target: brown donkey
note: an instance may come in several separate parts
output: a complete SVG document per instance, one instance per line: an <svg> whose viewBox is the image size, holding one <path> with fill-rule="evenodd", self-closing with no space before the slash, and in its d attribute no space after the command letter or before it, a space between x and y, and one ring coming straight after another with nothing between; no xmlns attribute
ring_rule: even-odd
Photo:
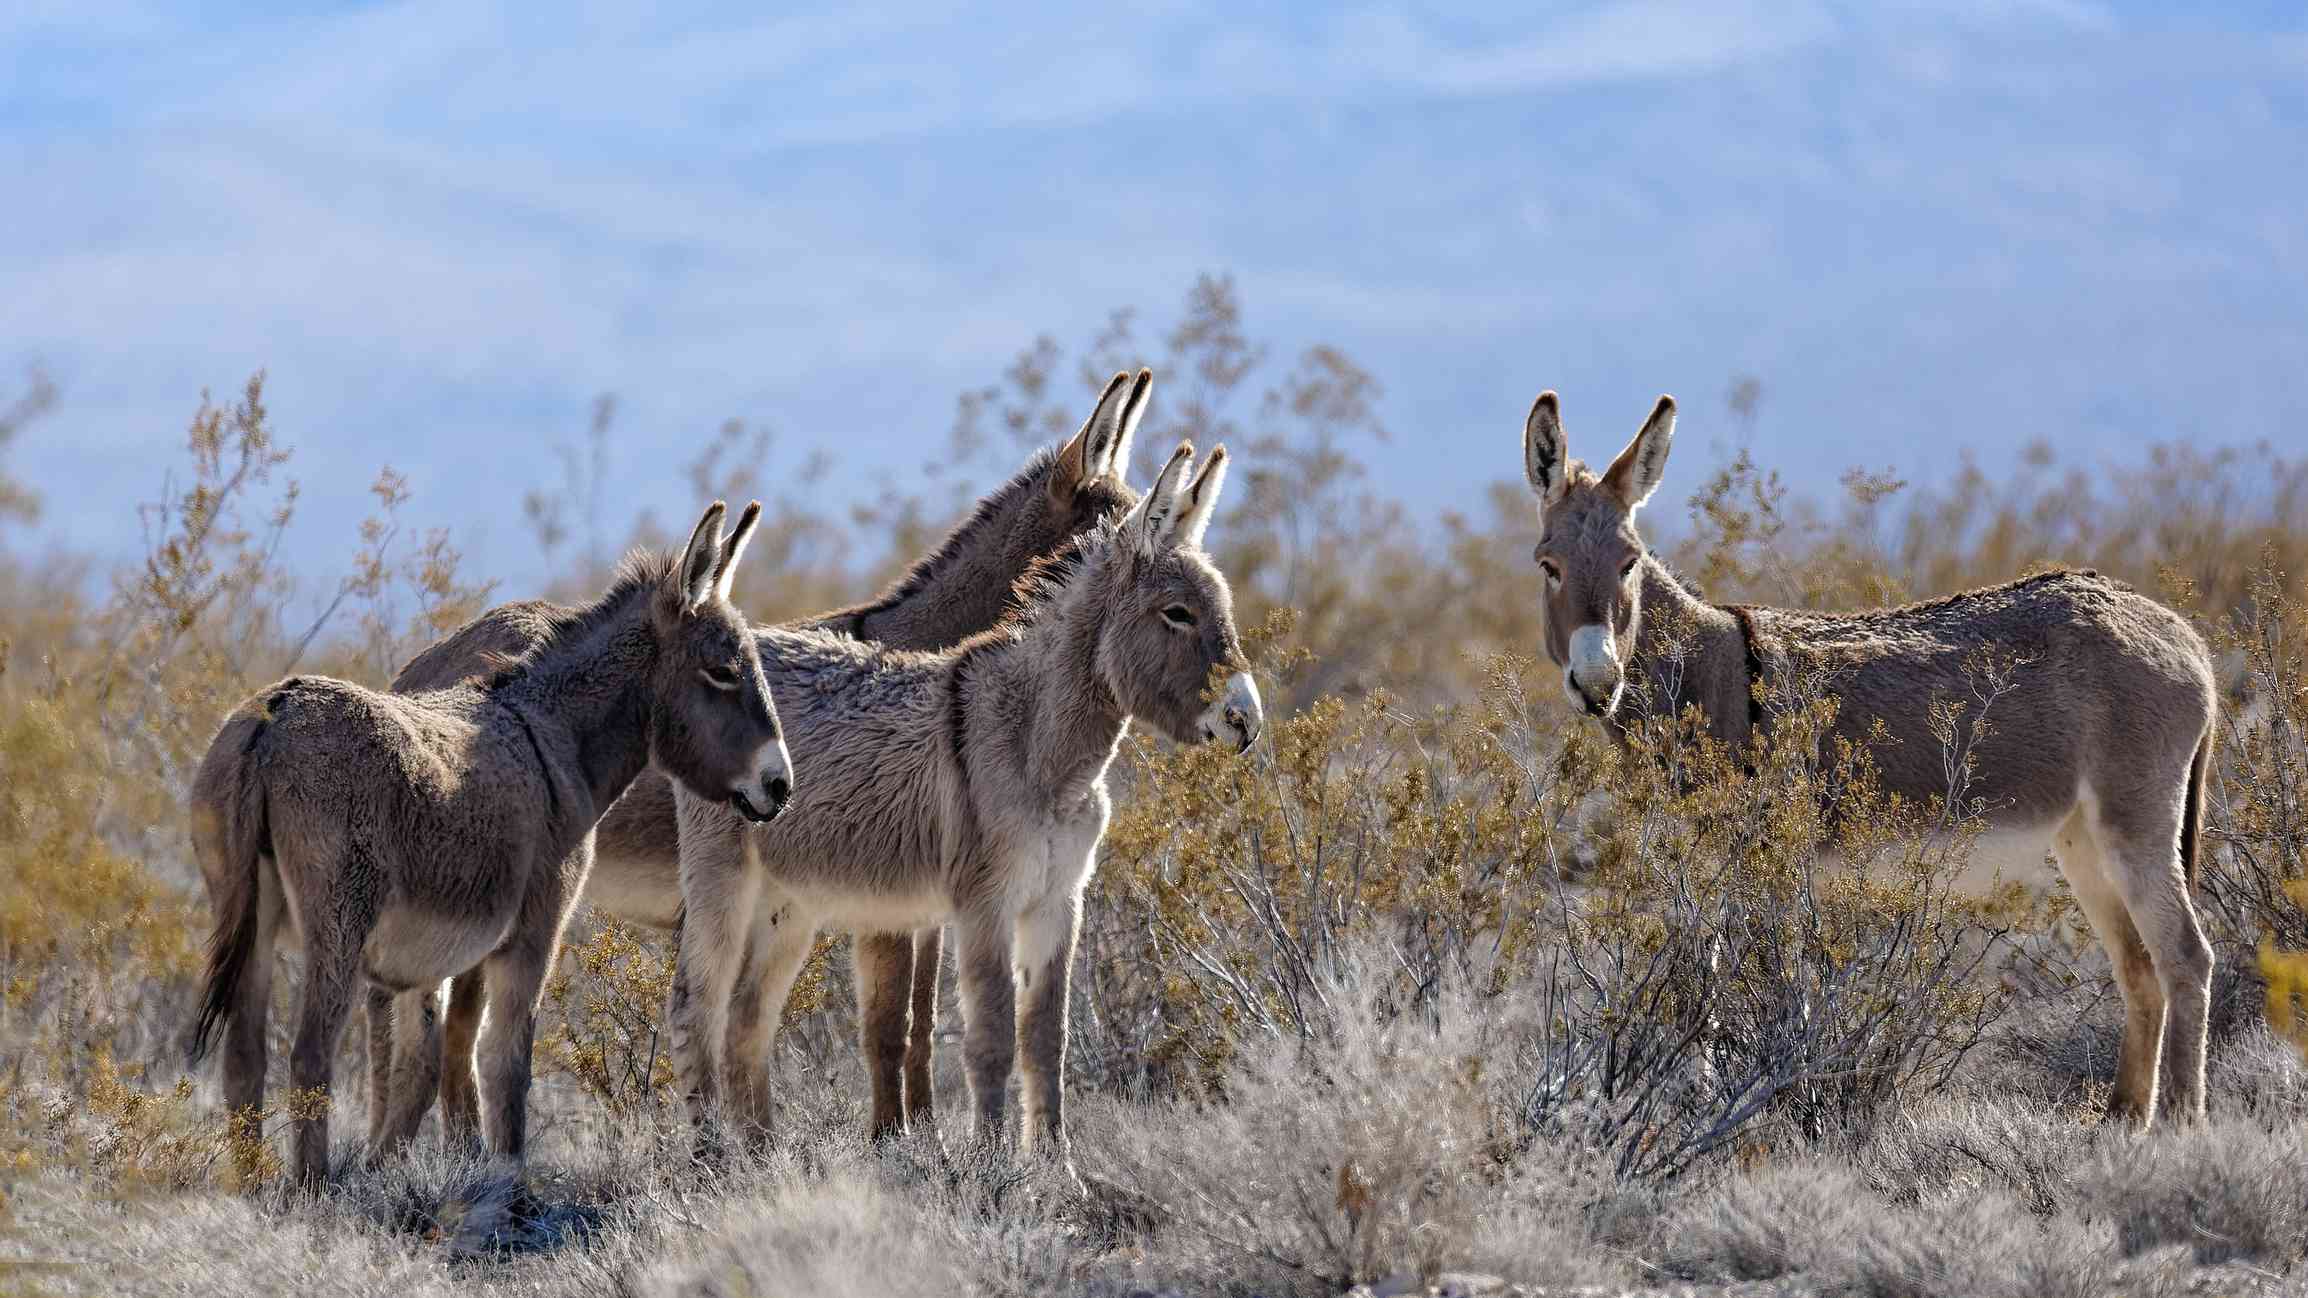
<svg viewBox="0 0 2308 1298"><path fill-rule="evenodd" d="M1573 704L1622 736L1639 720L1700 704L1715 735L1735 746L1769 723L1756 691L1776 674L1820 675L1837 707L1836 733L1869 748L1886 790L1920 802L1945 792L1947 776L1932 714L1947 699L1969 696L1984 654L2022 663L1996 707L1999 722L1976 741L1973 787L1989 802L1988 822L1973 863L2016 871L2053 855L2113 961L2127 1016L2109 1115L2147 1124L2156 1110L2159 1059L2170 1022L2168 1112L2184 1119L2202 1114L2211 953L2191 903L2216 714L2214 667L2204 642L2180 616L2120 584L2090 572L2057 572L1906 607L1844 614L1712 605L1693 595L1646 551L1633 517L1661 481L1673 433L1675 404L1664 396L1630 443L1600 476L1568 457L1555 393L1541 393L1525 424L1525 472L1539 503L1545 647ZM1673 661L1663 650L1664 624L1689 629ZM1890 742L1868 742L1878 725Z"/></svg>
<svg viewBox="0 0 2308 1298"><path fill-rule="evenodd" d="M523 1157L534 1012L565 921L591 863L593 825L645 765L656 764L697 796L759 823L774 818L792 793L792 773L753 636L726 596L733 570L760 516L754 503L724 542L719 501L704 514L680 558L633 556L600 600L558 621L540 646L481 682L418 695L387 694L323 677L292 677L251 697L228 718L199 768L191 797L194 842L216 915L204 996L190 1051L196 1064L221 1026L226 1031L225 1100L234 1113L255 1114L262 1099L273 945L292 930L303 943L305 978L290 1065L291 1084L305 1095L295 1119L296 1175L309 1185L328 1172L327 1114L311 1102L330 1087L337 1041L359 979L405 990L484 968L498 1007L483 1047L491 1151L517 1162Z"/></svg>
<svg viewBox="0 0 2308 1298"><path fill-rule="evenodd" d="M1120 519L1138 500L1124 480L1132 439L1150 400L1151 372L1114 375L1087 420L1065 444L1037 452L1015 476L985 496L949 534L874 600L784 625L789 629L830 631L893 649L943 650L994 626L1009 608L1014 585L1032 564L1061 550L1071 538ZM448 1001L445 1034L446 1073L423 1031L437 1002L431 988L398 999L387 989L372 990L369 1007L373 1147L386 1148L412 1137L437 1083L451 1136L469 1140L477 1114L471 1059L485 1000L480 978L458 978ZM913 933L860 933L856 953L865 1062L876 1100L873 1123L878 1134L926 1119L931 1109L930 1065L942 942L940 928ZM603 817L583 902L627 922L674 930L682 914L678 829L671 782L648 770ZM411 660L393 684L398 691L436 689L485 671L492 655L521 653L538 642L565 610L540 601L500 605ZM732 1039L722 1053L734 1070L752 1070L768 1043ZM396 1015L408 1021L414 1048L395 1052L391 1032ZM760 1018L743 1005L731 1024L733 1035L750 1030ZM749 995L758 980L742 975L738 985ZM757 1089L736 1079L741 1094Z"/></svg>

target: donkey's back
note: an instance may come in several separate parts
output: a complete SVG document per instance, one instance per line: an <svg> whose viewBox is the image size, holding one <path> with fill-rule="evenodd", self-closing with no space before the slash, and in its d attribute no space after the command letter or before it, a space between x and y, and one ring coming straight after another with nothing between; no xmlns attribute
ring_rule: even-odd
<svg viewBox="0 0 2308 1298"><path fill-rule="evenodd" d="M578 613L578 609L543 600L516 601L491 608L413 657L393 680L391 689L401 694L441 689L485 677L504 663L525 657L550 640L556 628Z"/></svg>
<svg viewBox="0 0 2308 1298"><path fill-rule="evenodd" d="M1839 706L1838 730L1860 740L1880 726L1894 742L1871 749L1887 789L1918 799L1949 791L1946 746L1934 737L1934 712L1953 709L1959 744L1975 759L1970 791L1987 799L1990 822L2000 827L2053 829L2084 800L2110 811L2139 804L2165 805L2177 820L2179 791L2217 713L2216 684L2209 649L2185 619L2122 583L2088 570L2054 572L1921 604L1861 614L1750 610L1761 639L1799 670L1819 670Z"/></svg>

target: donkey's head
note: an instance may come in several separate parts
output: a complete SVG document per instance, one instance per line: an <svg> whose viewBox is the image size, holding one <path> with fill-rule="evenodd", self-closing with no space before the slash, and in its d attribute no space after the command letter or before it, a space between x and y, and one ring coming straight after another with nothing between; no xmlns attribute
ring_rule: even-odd
<svg viewBox="0 0 2308 1298"><path fill-rule="evenodd" d="M1599 477L1581 462L1568 459L1557 397L1551 389L1538 396L1527 421L1524 443L1526 475L1537 498L1542 535L1534 554L1543 575L1541 606L1546 653L1562 671L1565 693L1575 705L1593 716L1610 717L1620 702L1640 625L1644 545L1633 518L1661 481L1673 433L1676 405L1664 395L1633 439Z"/></svg>
<svg viewBox="0 0 2308 1298"><path fill-rule="evenodd" d="M1118 526L1117 584L1107 592L1108 607L1098 653L1108 684L1126 713L1146 718L1181 744L1216 738L1246 751L1263 727L1262 707L1234 621L1229 584L1200 546L1225 478L1226 451L1217 447L1198 473L1193 472L1192 444L1181 444L1150 489Z"/></svg>
<svg viewBox="0 0 2308 1298"><path fill-rule="evenodd" d="M702 798L728 804L749 820L764 823L778 815L792 794L793 772L750 626L727 598L735 567L759 520L760 503L749 504L729 537L721 535L725 506L717 501L705 510L678 562L663 579L653 599L652 616L659 644L652 690L650 757L655 766Z"/></svg>

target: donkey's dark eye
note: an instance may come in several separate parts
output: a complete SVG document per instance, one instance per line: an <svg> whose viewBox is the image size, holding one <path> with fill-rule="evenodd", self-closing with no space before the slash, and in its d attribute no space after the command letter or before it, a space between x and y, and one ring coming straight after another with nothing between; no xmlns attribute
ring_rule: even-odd
<svg viewBox="0 0 2308 1298"><path fill-rule="evenodd" d="M1161 610L1162 615L1171 625L1183 628L1190 628L1196 626L1196 618L1194 612L1183 605L1175 604Z"/></svg>
<svg viewBox="0 0 2308 1298"><path fill-rule="evenodd" d="M1620 571L1620 577L1623 582L1634 574L1639 562L1639 557L1628 559Z"/></svg>
<svg viewBox="0 0 2308 1298"><path fill-rule="evenodd" d="M733 666L726 665L717 665L701 668L700 674L707 683L715 688L723 690L734 690L738 684L738 673Z"/></svg>

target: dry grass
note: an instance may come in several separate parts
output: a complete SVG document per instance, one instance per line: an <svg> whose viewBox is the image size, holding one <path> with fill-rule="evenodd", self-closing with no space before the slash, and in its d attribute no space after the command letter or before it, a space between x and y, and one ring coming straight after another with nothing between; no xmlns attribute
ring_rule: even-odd
<svg viewBox="0 0 2308 1298"><path fill-rule="evenodd" d="M1230 441L1253 486L1218 531L1277 711L1269 742L1246 758L1132 741L1086 925L1074 1017L1076 1183L1052 1169L964 1152L963 1131L869 1150L842 947L820 950L777 1047L774 1151L713 1170L691 1162L658 1030L667 956L657 939L610 924L582 926L549 991L528 1187L433 1148L379 1171L358 1166L359 1096L331 1100L347 1161L321 1196L292 1196L177 1063L202 905L182 838L181 782L225 705L292 666L371 680L487 598L444 535L407 535L403 480L380 472L374 517L334 582L313 555L286 562L296 493L258 383L192 421L173 477L140 509L149 553L105 590L69 562L32 564L9 546L38 506L37 484L0 484L0 1292L1042 1293L1323 1294L1436 1281L1547 1292L1827 1292L1895 1295L2276 1292L2299 1282L2308 1228L2308 1076L2299 1050L2308 1001L2308 740L2307 465L2264 451L2064 472L2043 452L2008 482L1965 473L1919 490L1856 473L1834 507L1797 500L1743 461L1702 482L1664 547L1717 596L1848 604L1931 594L2060 561L2100 565L2196 616L2232 676L2203 895L2222 963L2211 1123L2142 1138L2090 1124L2113 1069L2116 1009L2103 960L2060 894L1973 900L1949 889L1968 834L1958 789L1939 807L1893 808L1872 797L1863 764L1800 743L1826 716L1800 689L1774 699L1783 739L1748 770L1681 731L1620 754L1569 722L1534 664L1527 502L1505 486L1415 529L1362 476L1376 381L1332 348L1282 353L1249 338L1231 285L1204 280L1173 328L1142 342L1128 315L1076 354L1043 340L991 387L968 395L926 485L838 516L800 487L774 503L748 607L772 617L849 599L926 542L969 490L1078 418L1077 376L1150 360L1170 390L1141 443ZM651 520L618 515L604 466L619 430L610 405L529 512L574 593ZM704 442L691 473L701 494L748 494L770 439L734 424ZM0 400L0 440L36 434L50 390ZM1818 878L1809 861L1830 834L1852 873ZM938 1079L955 1114L961 1082L950 1050Z"/></svg>

